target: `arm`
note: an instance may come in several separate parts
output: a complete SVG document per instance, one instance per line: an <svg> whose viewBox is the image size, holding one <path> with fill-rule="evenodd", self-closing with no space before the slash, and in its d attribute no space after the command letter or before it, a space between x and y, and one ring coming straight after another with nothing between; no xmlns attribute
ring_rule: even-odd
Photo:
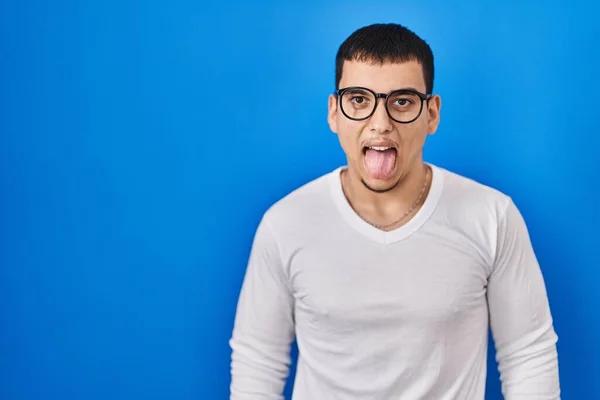
<svg viewBox="0 0 600 400"><path fill-rule="evenodd" d="M498 226L497 250L494 268L488 282L488 299L491 329L496 348L496 354L504 398L508 400L560 400L559 376L556 343L558 338L555 332L543 277L531 244L526 224L517 208L511 200Z"/></svg>
<svg viewBox="0 0 600 400"><path fill-rule="evenodd" d="M283 393L291 362L291 344L294 338L293 299L274 235L268 222L263 218L256 232L245 276L239 298L232 337L229 343L232 349L231 370L230 400L283 400Z"/></svg>

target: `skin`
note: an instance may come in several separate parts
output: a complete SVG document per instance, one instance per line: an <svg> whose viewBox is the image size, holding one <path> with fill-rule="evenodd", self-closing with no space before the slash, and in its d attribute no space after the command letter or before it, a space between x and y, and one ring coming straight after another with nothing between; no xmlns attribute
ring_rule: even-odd
<svg viewBox="0 0 600 400"><path fill-rule="evenodd" d="M418 197L424 182L427 168L423 161L423 148L427 137L437 131L440 118L441 98L437 94L424 104L422 113L416 121L406 124L396 122L389 117L385 109L384 99L379 99L376 111L369 119L362 121L354 121L346 118L339 108L336 96L330 95L328 100L328 122L331 130L336 134L347 159L347 167L342 174L342 185L350 203L357 213L369 222L381 225L389 224L400 218L407 212ZM405 88L413 88L426 94L426 86L421 65L415 61L379 64L366 62L346 61L343 66L339 87L358 86L369 88L379 93L388 93L394 90ZM386 140L392 142L398 150L394 171L388 179L377 179L370 176L364 164L363 148L367 141ZM395 229L410 219L406 218L403 222L386 230ZM431 181L431 173L428 174L427 192ZM419 211L417 206L411 215Z"/></svg>

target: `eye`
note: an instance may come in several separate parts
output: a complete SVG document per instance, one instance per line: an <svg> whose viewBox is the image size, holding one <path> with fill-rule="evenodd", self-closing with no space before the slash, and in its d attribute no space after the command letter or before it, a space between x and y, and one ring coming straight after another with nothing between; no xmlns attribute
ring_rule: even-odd
<svg viewBox="0 0 600 400"><path fill-rule="evenodd" d="M409 99L401 98L400 99L396 99L394 102L394 105L402 107L408 106L409 105L414 103Z"/></svg>
<svg viewBox="0 0 600 400"><path fill-rule="evenodd" d="M363 104L367 102L369 100L363 96L352 96L350 99L351 102L358 104Z"/></svg>

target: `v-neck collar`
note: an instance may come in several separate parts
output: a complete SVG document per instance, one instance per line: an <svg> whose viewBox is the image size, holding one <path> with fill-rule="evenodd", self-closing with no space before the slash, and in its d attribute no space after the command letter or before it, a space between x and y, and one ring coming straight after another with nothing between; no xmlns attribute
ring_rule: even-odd
<svg viewBox="0 0 600 400"><path fill-rule="evenodd" d="M390 231L385 231L375 227L364 220L358 215L349 203L344 194L342 186L341 173L348 166L340 166L330 173L329 180L332 196L337 207L347 222L356 230L360 233L365 235L376 242L384 244L392 244L400 241L408 237L418 230L430 217L433 213L438 203L442 192L444 175L442 170L434 165L427 163L431 167L432 177L431 187L423 204L417 212L408 222L401 226Z"/></svg>

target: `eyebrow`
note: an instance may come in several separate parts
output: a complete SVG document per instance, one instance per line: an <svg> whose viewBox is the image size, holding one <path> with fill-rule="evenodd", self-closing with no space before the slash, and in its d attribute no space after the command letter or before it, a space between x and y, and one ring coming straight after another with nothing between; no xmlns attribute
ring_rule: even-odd
<svg viewBox="0 0 600 400"><path fill-rule="evenodd" d="M421 92L421 91L415 88L411 87L404 87L402 88L393 90L393 91L404 90L409 90L414 91Z"/></svg>
<svg viewBox="0 0 600 400"><path fill-rule="evenodd" d="M396 92L401 91L413 91L418 92L420 93L421 91L413 87L403 87L401 88L393 89L389 92L388 93Z"/></svg>
<svg viewBox="0 0 600 400"><path fill-rule="evenodd" d="M412 91L421 92L421 91L413 87L403 87L401 88L393 89L386 93L390 93L400 91ZM375 90L365 87L358 86L348 90L351 92L360 92L361 90L368 89L372 90L376 92Z"/></svg>

